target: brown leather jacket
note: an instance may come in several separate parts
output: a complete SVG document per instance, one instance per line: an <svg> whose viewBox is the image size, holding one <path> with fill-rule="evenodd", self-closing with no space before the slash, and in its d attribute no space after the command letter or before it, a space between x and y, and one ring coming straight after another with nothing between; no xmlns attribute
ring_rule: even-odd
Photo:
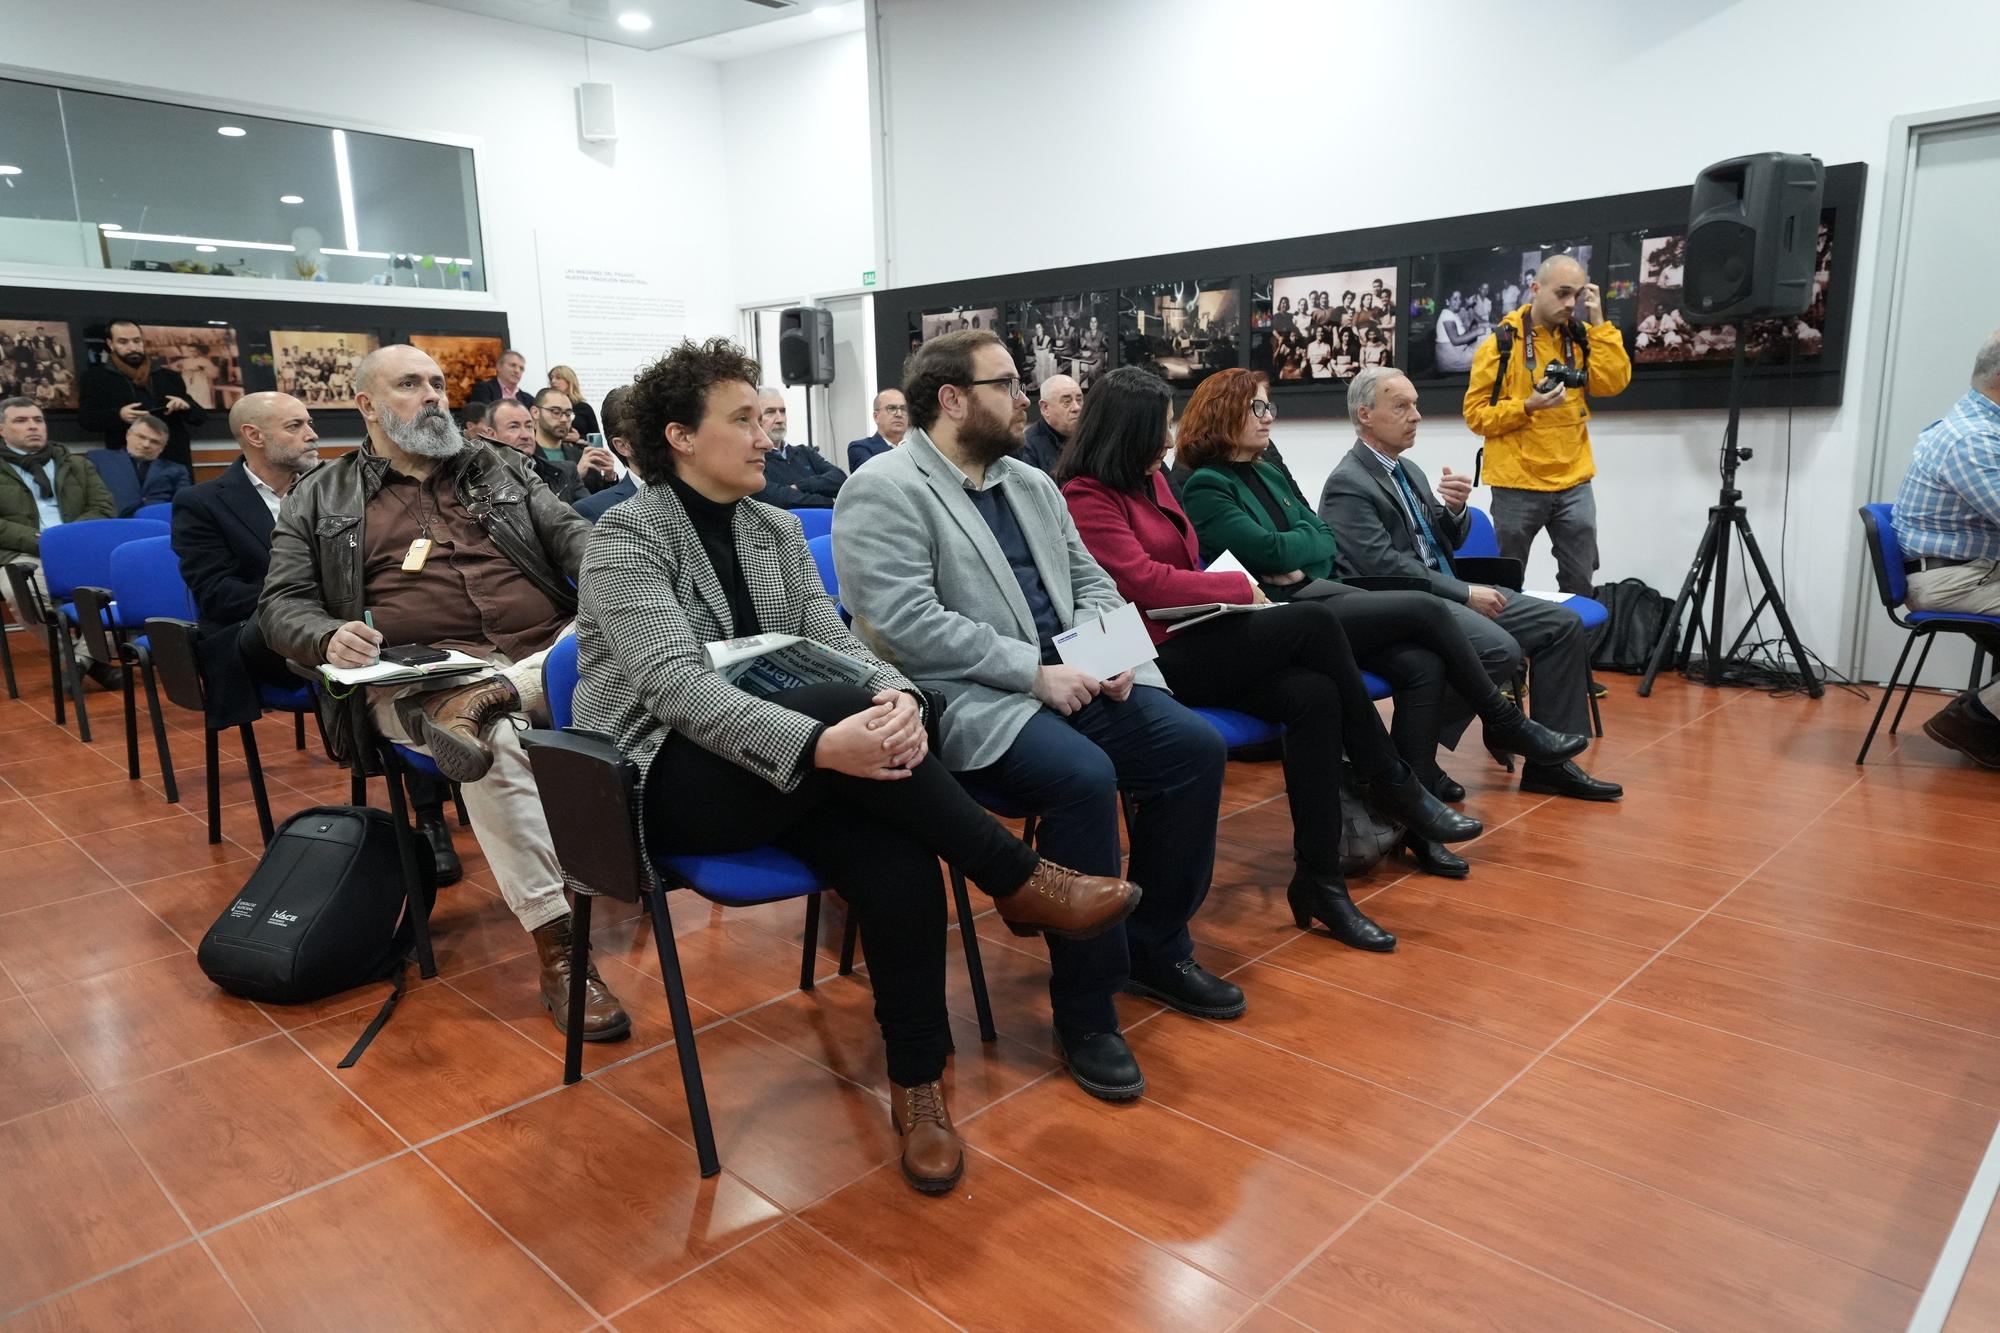
<svg viewBox="0 0 2000 1333"><path fill-rule="evenodd" d="M363 560L365 505L380 490L388 463L365 448L321 465L299 480L288 494L272 534L271 560L258 607L258 623L269 647L308 668L324 663L326 642L342 624L363 618L365 599ZM446 465L460 504L470 504L478 491L490 498L491 512L485 524L500 550L559 607L573 614L576 606L575 582L592 525L544 486L521 455L497 446L475 444ZM346 759L353 721L347 710L354 696L339 700L323 688L321 710L330 749L338 759Z"/></svg>

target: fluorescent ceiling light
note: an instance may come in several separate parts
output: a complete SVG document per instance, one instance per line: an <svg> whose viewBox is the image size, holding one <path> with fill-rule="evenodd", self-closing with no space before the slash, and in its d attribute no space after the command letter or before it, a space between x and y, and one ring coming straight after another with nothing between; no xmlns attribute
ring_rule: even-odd
<svg viewBox="0 0 2000 1333"><path fill-rule="evenodd" d="M347 250L359 249L357 222L345 130L335 129L331 132L341 210Z"/></svg>
<svg viewBox="0 0 2000 1333"><path fill-rule="evenodd" d="M620 27L630 32L643 32L649 30L653 24L651 17L643 13L635 11L628 11L618 15L617 22Z"/></svg>
<svg viewBox="0 0 2000 1333"><path fill-rule="evenodd" d="M140 233L120 230L116 235L115 239L139 242L145 241L198 246L212 246L280 252L296 252L296 247L291 244L260 242L167 234Z"/></svg>
<svg viewBox="0 0 2000 1333"><path fill-rule="evenodd" d="M223 137L236 138L244 137L248 132L240 127L229 125L218 127L216 132Z"/></svg>
<svg viewBox="0 0 2000 1333"><path fill-rule="evenodd" d="M322 246L321 253L326 254L379 259L389 258L389 253L363 250L349 248L327 247Z"/></svg>
<svg viewBox="0 0 2000 1333"><path fill-rule="evenodd" d="M98 229L102 232L121 232L123 229L121 224L107 222L98 224Z"/></svg>
<svg viewBox="0 0 2000 1333"><path fill-rule="evenodd" d="M214 244L199 244L194 247L198 252L211 253L216 252L217 248Z"/></svg>
<svg viewBox="0 0 2000 1333"><path fill-rule="evenodd" d="M293 205L302 204L304 201L303 197L295 194L288 194L280 196L280 202L289 205Z"/></svg>
<svg viewBox="0 0 2000 1333"><path fill-rule="evenodd" d="M0 165L0 176L13 176L22 174L22 169L14 165Z"/></svg>

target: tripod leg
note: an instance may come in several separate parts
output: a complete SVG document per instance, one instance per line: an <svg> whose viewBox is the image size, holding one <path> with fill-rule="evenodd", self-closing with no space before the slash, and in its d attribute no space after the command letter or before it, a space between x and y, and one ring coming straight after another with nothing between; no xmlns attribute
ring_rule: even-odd
<svg viewBox="0 0 2000 1333"><path fill-rule="evenodd" d="M1724 657L1720 654L1728 587L1730 522L1738 516L1724 511L1715 541L1713 567L1713 593L1710 608L1712 626L1707 636L1706 683L1712 686L1724 684Z"/></svg>
<svg viewBox="0 0 2000 1333"><path fill-rule="evenodd" d="M1770 594L1767 590L1753 606L1742 629L1733 641L1725 658L1733 660L1742 648L1752 628L1756 625L1758 618L1770 601Z"/></svg>
<svg viewBox="0 0 2000 1333"><path fill-rule="evenodd" d="M1705 569L1711 545L1715 536L1715 525L1712 512L1711 521L1698 546L1697 552L1655 644L1645 673L1637 692L1640 697L1648 697L1672 643L1672 627L1677 624L1689 603L1698 580Z"/></svg>
<svg viewBox="0 0 2000 1333"><path fill-rule="evenodd" d="M1746 517L1739 512L1736 519L1751 560L1763 585L1787 643L1792 652L1796 668L1803 679L1810 697L1819 698L1824 694L1824 687L1812 665L1793 623Z"/></svg>

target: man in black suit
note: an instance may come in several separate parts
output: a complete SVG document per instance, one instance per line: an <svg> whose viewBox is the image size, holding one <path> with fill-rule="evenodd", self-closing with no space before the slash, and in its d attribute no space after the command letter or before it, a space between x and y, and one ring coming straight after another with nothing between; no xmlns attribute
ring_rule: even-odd
<svg viewBox="0 0 2000 1333"><path fill-rule="evenodd" d="M908 431L909 421L907 403L900 389L892 387L877 393L872 406L873 418L877 428L873 435L850 442L847 448L848 472L850 476L871 458L887 452L901 443Z"/></svg>
<svg viewBox="0 0 2000 1333"><path fill-rule="evenodd" d="M1435 495L1420 468L1403 456L1414 443L1420 416L1415 388L1400 370L1368 366L1350 382L1348 402L1358 441L1327 478L1318 511L1335 535L1340 575L1411 575L1425 579L1432 593L1445 599L1495 681L1511 680L1526 657L1534 670L1529 702L1534 720L1556 729L1589 735L1587 696L1590 647L1576 613L1561 605L1502 588L1463 581L1452 555L1470 530L1467 505L1472 479L1445 468ZM1557 765L1524 765L1522 791L1602 801L1619 800L1623 788L1590 776L1571 760ZM1440 799L1462 799L1462 789L1441 773L1433 788Z"/></svg>
<svg viewBox="0 0 2000 1333"><path fill-rule="evenodd" d="M535 398L521 387L526 365L524 356L518 350L508 349L501 354L497 364L497 377L476 382L468 396L468 403L489 403L511 399L532 410Z"/></svg>
<svg viewBox="0 0 2000 1333"><path fill-rule="evenodd" d="M112 493L119 517L130 517L143 505L168 502L193 482L188 468L161 457L169 438L167 423L150 414L141 414L127 428L125 450L94 449L86 455Z"/></svg>
<svg viewBox="0 0 2000 1333"><path fill-rule="evenodd" d="M180 373L153 363L146 352L143 332L138 322L119 318L106 327L108 363L87 367L79 384L78 428L102 436L106 449L123 450L129 423L146 413L161 418L168 426L168 439L164 457L193 471L189 429L205 422L205 412L194 402Z"/></svg>
<svg viewBox="0 0 2000 1333"><path fill-rule="evenodd" d="M218 728L253 721L262 714L259 685L294 690L302 681L264 641L255 616L270 558L272 529L283 500L296 480L317 465L316 436L306 404L286 393L262 392L245 395L232 407L228 421L243 453L219 478L182 490L174 499L172 544L196 607L201 636L198 646L209 691L209 724ZM419 827L433 848L440 886L456 881L463 873L442 816L443 791L430 779L417 779L411 786Z"/></svg>
<svg viewBox="0 0 2000 1333"><path fill-rule="evenodd" d="M759 422L774 446L765 456L765 486L754 498L762 502L786 509L831 508L847 475L807 443L787 444L787 411L781 391L768 386L759 391Z"/></svg>
<svg viewBox="0 0 2000 1333"><path fill-rule="evenodd" d="M1039 419L1027 427L1021 446L1011 456L1032 465L1053 476L1062 451L1081 416L1084 392L1071 375L1058 373L1047 378L1039 387Z"/></svg>

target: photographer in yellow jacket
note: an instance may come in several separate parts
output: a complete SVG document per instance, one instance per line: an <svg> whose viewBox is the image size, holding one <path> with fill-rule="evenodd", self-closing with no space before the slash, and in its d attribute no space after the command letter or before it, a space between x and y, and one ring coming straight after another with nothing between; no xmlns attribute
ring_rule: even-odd
<svg viewBox="0 0 2000 1333"><path fill-rule="evenodd" d="M1537 533L1548 528L1558 565L1558 588L1567 593L1590 596L1598 560L1588 397L1617 395L1631 382L1631 362L1617 327L1604 319L1600 291L1574 256L1559 253L1543 260L1530 287L1531 302L1507 315L1477 349L1462 410L1467 426L1486 440L1481 479L1493 489L1492 516L1502 556L1526 562Z"/></svg>

